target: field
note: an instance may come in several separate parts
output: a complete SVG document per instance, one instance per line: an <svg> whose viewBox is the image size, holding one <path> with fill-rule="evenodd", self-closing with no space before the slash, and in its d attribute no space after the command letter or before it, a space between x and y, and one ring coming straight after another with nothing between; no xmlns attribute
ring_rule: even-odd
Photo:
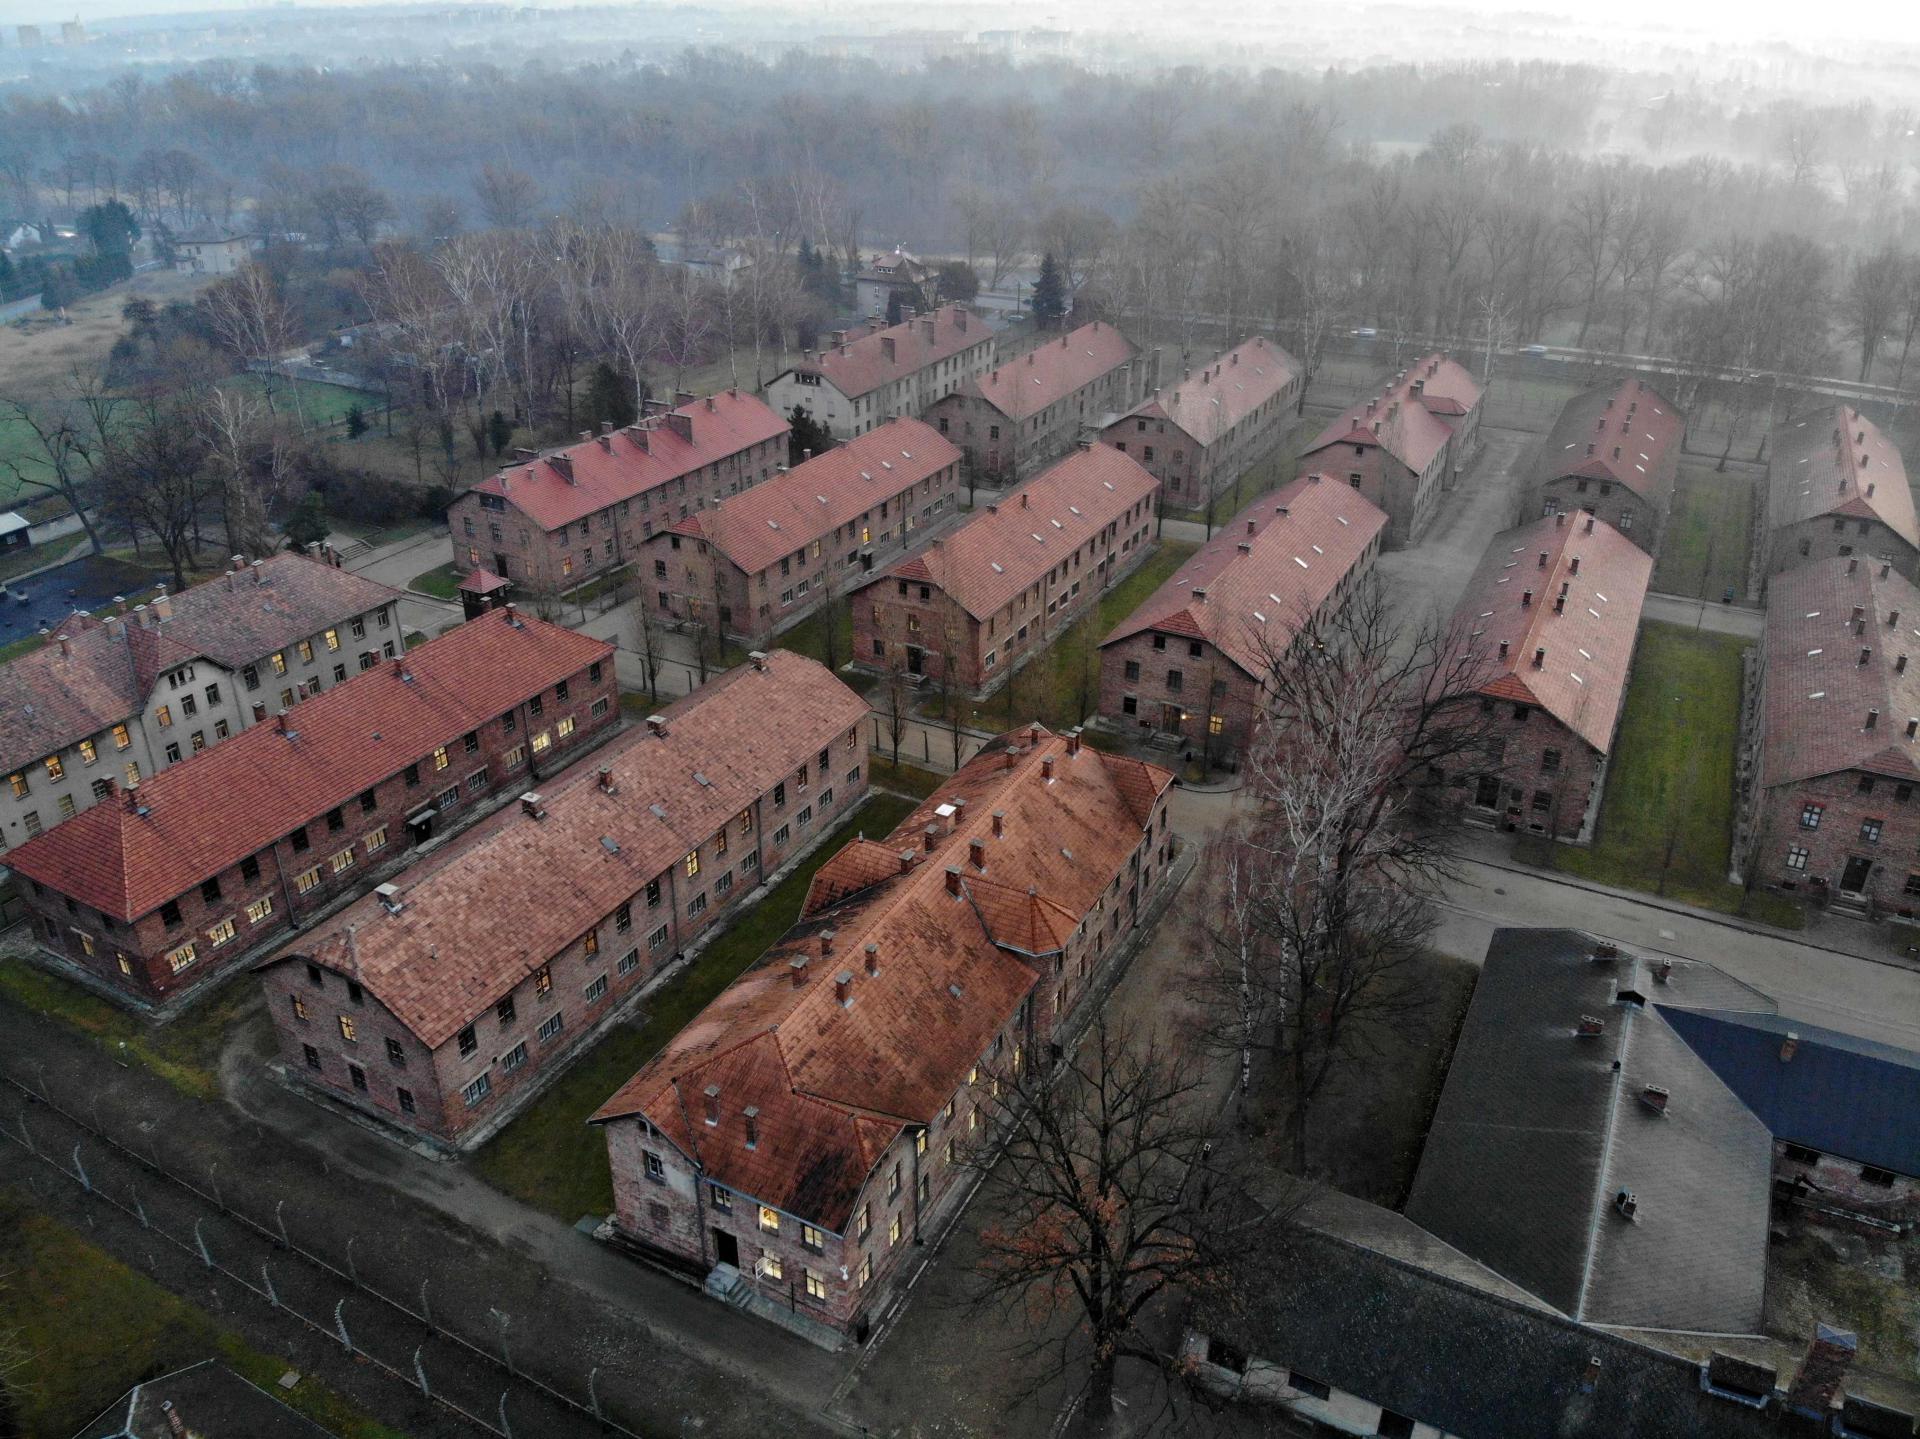
<svg viewBox="0 0 1920 1439"><path fill-rule="evenodd" d="M1687 461L1681 466L1672 509L1651 584L1654 591L1717 600L1730 588L1737 598L1746 593L1750 536L1757 478L1740 470L1718 475L1705 461Z"/></svg>
<svg viewBox="0 0 1920 1439"><path fill-rule="evenodd" d="M1595 842L1589 847L1522 843L1520 854L1571 874L1798 928L1798 907L1766 895L1748 895L1726 880L1730 861L1742 654L1748 642L1739 637L1695 632L1679 626L1651 622L1642 627L1619 735L1608 773Z"/></svg>
<svg viewBox="0 0 1920 1439"><path fill-rule="evenodd" d="M482 1177L505 1192L571 1223L584 1215L604 1216L613 1208L612 1184L603 1136L585 1120L743 970L749 967L796 919L815 870L858 833L886 834L912 810L914 801L875 793L765 898L740 912L686 969L653 994L640 1011L613 1029L470 1160Z"/></svg>

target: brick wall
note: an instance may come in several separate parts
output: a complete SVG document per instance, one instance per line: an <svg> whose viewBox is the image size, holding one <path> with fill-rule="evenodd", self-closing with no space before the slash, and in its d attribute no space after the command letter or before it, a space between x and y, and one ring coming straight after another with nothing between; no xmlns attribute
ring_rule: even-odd
<svg viewBox="0 0 1920 1439"><path fill-rule="evenodd" d="M362 891L402 860L416 839L405 821L451 789L455 792L428 834L471 818L491 796L530 788L621 719L613 665L604 663L597 682L585 668L568 681L565 702L554 688L483 724L468 736L448 735L442 756L430 751L332 811L315 815L298 831L279 837L240 863L191 883L166 906L128 925L71 902L48 886L29 881L23 895L36 935L49 950L88 969L115 990L141 1002L154 1003L209 979L305 922L346 893ZM570 721L571 736L557 733Z"/></svg>
<svg viewBox="0 0 1920 1439"><path fill-rule="evenodd" d="M1142 632L1102 648L1099 712L1124 730L1178 734L1196 751L1211 738L1211 752L1215 758L1244 752L1261 706L1261 684L1223 656L1210 642Z"/></svg>
<svg viewBox="0 0 1920 1439"><path fill-rule="evenodd" d="M1587 837L1587 821L1597 813L1602 765L1601 756L1579 736L1538 707L1502 700L1482 702L1491 706L1490 740L1498 749L1498 774L1454 773L1444 779L1472 815L1505 828L1573 840Z"/></svg>
<svg viewBox="0 0 1920 1439"><path fill-rule="evenodd" d="M1859 893L1884 912L1911 916L1920 912L1920 802L1911 783L1851 771L1769 789L1763 796L1755 844L1755 871L1760 881L1817 897L1820 893Z"/></svg>
<svg viewBox="0 0 1920 1439"><path fill-rule="evenodd" d="M1523 520L1527 520L1553 513L1587 512L1614 526L1644 551L1657 554L1665 520L1663 493L1657 503L1644 497L1625 485L1584 477L1563 476L1535 487L1533 502Z"/></svg>
<svg viewBox="0 0 1920 1439"><path fill-rule="evenodd" d="M1910 1224L1920 1219L1920 1180L1781 1141L1774 1142L1774 1175L1776 1183L1792 1186L1804 1179L1802 1191L1807 1202L1852 1211L1887 1223Z"/></svg>
<svg viewBox="0 0 1920 1439"><path fill-rule="evenodd" d="M1070 448L1079 437L1083 426L1095 424L1109 412L1128 409L1139 399L1140 379L1148 367L1143 357L1136 357L1063 397L1038 414L1015 422L982 398L963 394L951 394L929 408L926 418L947 438L962 449L973 472L1005 487L1038 470ZM1017 366L1022 360L1005 362Z"/></svg>
<svg viewBox="0 0 1920 1439"><path fill-rule="evenodd" d="M1864 563L1878 564L1888 560L1899 573L1910 579L1920 579L1920 554L1904 539L1876 519L1822 517L1772 528L1767 541L1767 574L1777 574L1814 561L1855 555Z"/></svg>

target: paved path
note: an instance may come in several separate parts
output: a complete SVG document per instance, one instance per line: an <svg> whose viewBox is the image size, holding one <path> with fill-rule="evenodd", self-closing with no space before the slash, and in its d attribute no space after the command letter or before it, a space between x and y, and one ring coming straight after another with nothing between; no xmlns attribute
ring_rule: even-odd
<svg viewBox="0 0 1920 1439"><path fill-rule="evenodd" d="M1764 611L1740 605L1726 604L1661 593L1649 593L1643 607L1643 620L1653 620L1757 640L1763 633Z"/></svg>
<svg viewBox="0 0 1920 1439"><path fill-rule="evenodd" d="M1539 437L1528 432L1482 427L1482 452L1454 490L1442 497L1439 511L1425 535L1411 548L1384 553L1376 564L1390 591L1410 615L1432 615L1442 622L1450 614L1492 536L1515 523L1520 496L1520 476Z"/></svg>

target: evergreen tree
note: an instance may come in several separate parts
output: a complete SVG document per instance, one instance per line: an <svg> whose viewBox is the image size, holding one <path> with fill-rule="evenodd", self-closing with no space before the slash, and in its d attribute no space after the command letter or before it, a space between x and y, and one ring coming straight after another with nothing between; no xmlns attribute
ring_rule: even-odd
<svg viewBox="0 0 1920 1439"><path fill-rule="evenodd" d="M885 322L889 327L901 323L903 316L903 293L898 290L892 290L889 294L885 315Z"/></svg>
<svg viewBox="0 0 1920 1439"><path fill-rule="evenodd" d="M87 237L96 255L127 255L140 236L141 228L129 207L119 199L110 200L87 207L78 217L79 228Z"/></svg>
<svg viewBox="0 0 1920 1439"><path fill-rule="evenodd" d="M1049 251L1043 255L1040 272L1032 293L1030 309L1036 324L1041 329L1057 329L1066 315L1066 298L1063 280L1053 254Z"/></svg>
<svg viewBox="0 0 1920 1439"><path fill-rule="evenodd" d="M937 273L937 294L940 301L944 303L972 301L979 292L980 284L977 274L965 260L952 260L942 264Z"/></svg>
<svg viewBox="0 0 1920 1439"><path fill-rule="evenodd" d="M634 386L608 363L602 362L596 365L590 377L585 398L585 417L590 425L609 423L618 428L633 424L637 417Z"/></svg>
<svg viewBox="0 0 1920 1439"><path fill-rule="evenodd" d="M284 528L288 538L294 545L302 549L312 543L325 540L329 534L331 526L325 508L323 496L316 490L309 489L290 511Z"/></svg>
<svg viewBox="0 0 1920 1439"><path fill-rule="evenodd" d="M356 403L351 405L345 415L346 428L349 438L356 439L363 435L368 429L368 424L362 407Z"/></svg>
<svg viewBox="0 0 1920 1439"><path fill-rule="evenodd" d="M790 426L789 445L789 465L800 465L808 455L817 456L834 446L835 441L825 426L819 423L801 406L796 404L788 418Z"/></svg>
<svg viewBox="0 0 1920 1439"><path fill-rule="evenodd" d="M496 460L502 456L513 436L513 425L500 409L496 409L489 418L486 425L486 438Z"/></svg>

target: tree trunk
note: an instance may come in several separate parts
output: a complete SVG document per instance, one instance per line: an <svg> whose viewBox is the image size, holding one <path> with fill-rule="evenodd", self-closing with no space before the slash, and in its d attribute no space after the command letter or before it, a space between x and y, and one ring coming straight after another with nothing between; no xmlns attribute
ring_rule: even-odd
<svg viewBox="0 0 1920 1439"><path fill-rule="evenodd" d="M1114 1411L1116 1361L1110 1357L1096 1357L1089 1372L1087 1395L1078 1431L1088 1439L1097 1439L1109 1433L1113 1425Z"/></svg>

